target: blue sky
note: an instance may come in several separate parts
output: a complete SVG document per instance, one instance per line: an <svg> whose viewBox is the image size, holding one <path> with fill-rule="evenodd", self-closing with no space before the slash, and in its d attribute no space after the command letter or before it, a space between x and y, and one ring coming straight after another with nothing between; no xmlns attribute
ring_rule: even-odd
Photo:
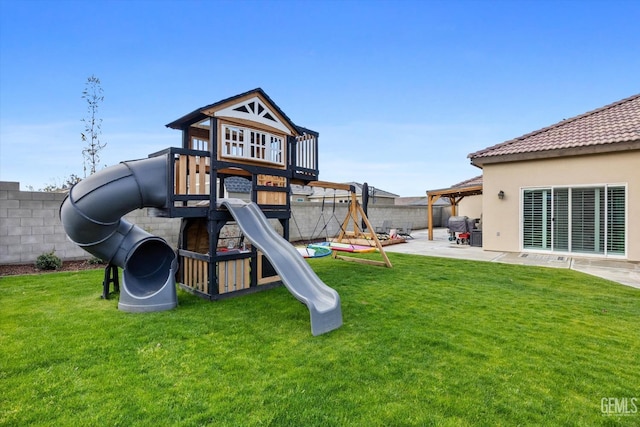
<svg viewBox="0 0 640 427"><path fill-rule="evenodd" d="M23 189L61 182L71 174L83 175L81 134L87 103L80 97L88 76L100 77L105 98L97 115L103 119L101 141L107 144L102 153L101 167L140 157L180 143L180 133L164 125L197 108L257 87L262 87L294 123L320 132L320 179L334 182L359 181L404 196L424 196L426 190L446 187L482 173L468 163L468 154L640 92L640 1L436 1L432 0L256 1L122 1L0 0L0 180L20 182Z"/></svg>

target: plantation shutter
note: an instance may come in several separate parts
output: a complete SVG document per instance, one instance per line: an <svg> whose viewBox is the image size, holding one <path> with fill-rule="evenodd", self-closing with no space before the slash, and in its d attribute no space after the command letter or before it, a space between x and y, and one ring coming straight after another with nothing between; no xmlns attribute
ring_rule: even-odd
<svg viewBox="0 0 640 427"><path fill-rule="evenodd" d="M529 249L563 251L579 253L624 255L626 251L626 186L602 186L598 187L581 187L523 190L523 211L522 225L523 249Z"/></svg>
<svg viewBox="0 0 640 427"><path fill-rule="evenodd" d="M523 247L531 249L549 249L551 241L551 215L550 190L545 189L543 190L524 190L523 201Z"/></svg>
<svg viewBox="0 0 640 427"><path fill-rule="evenodd" d="M625 187L608 187L607 192L607 253L613 254L624 255L626 243L625 240L626 229L625 200Z"/></svg>
<svg viewBox="0 0 640 427"><path fill-rule="evenodd" d="M553 249L559 251L569 251L569 188L557 188L553 190Z"/></svg>
<svg viewBox="0 0 640 427"><path fill-rule="evenodd" d="M602 187L595 188L573 188L571 194L571 248L573 252L600 253L604 253L604 192Z"/></svg>

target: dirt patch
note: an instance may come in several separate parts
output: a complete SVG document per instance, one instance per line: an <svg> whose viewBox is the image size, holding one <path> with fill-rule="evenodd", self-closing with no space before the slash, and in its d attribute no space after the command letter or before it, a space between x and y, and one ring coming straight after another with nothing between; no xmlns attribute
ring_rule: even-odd
<svg viewBox="0 0 640 427"><path fill-rule="evenodd" d="M34 264L0 265L0 277L4 276L49 273L64 271L75 271L99 269L103 269L107 266L104 264L96 264L80 260L82 261L64 261L61 268L56 270L40 270L36 268Z"/></svg>

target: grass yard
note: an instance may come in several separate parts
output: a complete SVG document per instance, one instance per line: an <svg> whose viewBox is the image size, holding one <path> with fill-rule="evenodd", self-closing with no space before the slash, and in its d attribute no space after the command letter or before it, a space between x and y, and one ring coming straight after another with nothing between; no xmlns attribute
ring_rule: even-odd
<svg viewBox="0 0 640 427"><path fill-rule="evenodd" d="M179 308L167 312L134 314L117 311L117 299L100 300L102 270L0 278L0 425L233 426L391 426L640 425L640 413L633 413L629 399L628 414L602 414L602 398L631 399L640 397L640 291L573 271L392 254L393 270L323 258L310 261L318 276L341 293L344 327L316 338L311 335L308 310L283 288L213 303L179 291Z"/></svg>

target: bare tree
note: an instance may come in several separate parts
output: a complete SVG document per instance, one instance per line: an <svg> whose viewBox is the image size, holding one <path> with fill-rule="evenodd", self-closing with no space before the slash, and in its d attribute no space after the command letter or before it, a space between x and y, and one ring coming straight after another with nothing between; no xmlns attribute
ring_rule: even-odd
<svg viewBox="0 0 640 427"><path fill-rule="evenodd" d="M44 187L39 189L38 191L47 192L60 192L68 190L76 184L81 181L81 178L74 174L72 174L67 177L62 179L55 179ZM35 191L32 186L28 191Z"/></svg>
<svg viewBox="0 0 640 427"><path fill-rule="evenodd" d="M84 177L87 178L87 167L89 170L89 175L95 173L100 161L99 153L107 144L100 141L102 119L98 117L98 109L104 98L100 80L97 76L92 75L86 79L85 88L82 93L82 98L87 101L87 116L81 120L84 124L84 132L81 132L82 141L87 144L82 150L83 158Z"/></svg>

